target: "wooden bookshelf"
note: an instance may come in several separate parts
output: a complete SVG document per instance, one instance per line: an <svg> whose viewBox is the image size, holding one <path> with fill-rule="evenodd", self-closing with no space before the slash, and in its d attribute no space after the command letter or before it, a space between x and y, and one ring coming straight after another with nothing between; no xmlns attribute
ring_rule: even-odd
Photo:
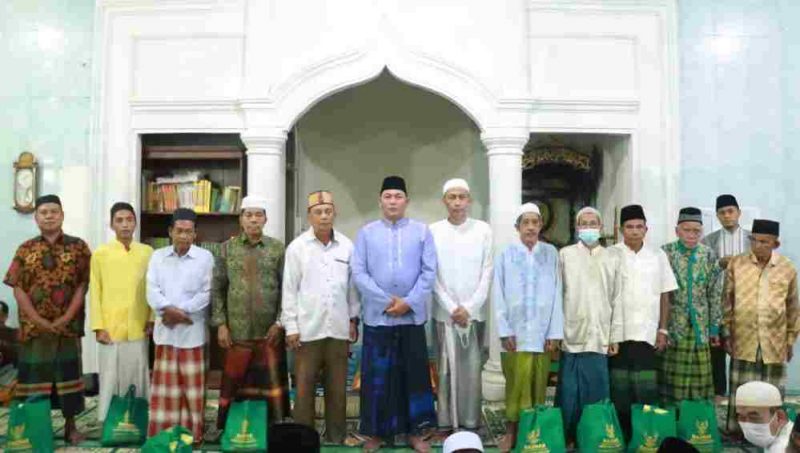
<svg viewBox="0 0 800 453"><path fill-rule="evenodd" d="M141 137L142 143L141 166L140 170L142 189L140 201L140 235L142 242L153 244L160 239L160 246L165 246L172 211L155 211L148 209L147 196L147 185L158 177L174 175L181 172L198 171L219 188L230 186L241 188L240 195L242 198L247 192L245 147L237 134L148 134ZM198 212L196 245L205 247L214 253L215 245L239 234L239 219L238 212ZM210 370L221 370L223 363L223 353L216 340L216 329L211 328L207 351L210 357ZM151 361L154 356L151 343Z"/></svg>

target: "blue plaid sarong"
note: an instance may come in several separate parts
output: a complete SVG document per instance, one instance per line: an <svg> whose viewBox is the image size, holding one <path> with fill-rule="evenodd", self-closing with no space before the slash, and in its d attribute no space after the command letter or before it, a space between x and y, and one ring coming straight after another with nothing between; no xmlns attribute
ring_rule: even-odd
<svg viewBox="0 0 800 453"><path fill-rule="evenodd" d="M361 367L360 414L360 433L369 436L388 437L397 434L420 434L423 430L436 426L436 416L430 378L424 325L380 326L375 327L364 325Z"/></svg>

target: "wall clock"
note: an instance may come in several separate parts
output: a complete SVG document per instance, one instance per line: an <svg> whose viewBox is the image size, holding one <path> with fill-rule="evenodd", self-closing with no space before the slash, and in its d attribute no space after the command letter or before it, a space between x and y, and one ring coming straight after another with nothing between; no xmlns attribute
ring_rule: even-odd
<svg viewBox="0 0 800 453"><path fill-rule="evenodd" d="M37 195L37 165L35 157L31 152L24 152L19 155L18 161L14 162L13 191L14 209L21 213L32 213L35 209L35 202Z"/></svg>

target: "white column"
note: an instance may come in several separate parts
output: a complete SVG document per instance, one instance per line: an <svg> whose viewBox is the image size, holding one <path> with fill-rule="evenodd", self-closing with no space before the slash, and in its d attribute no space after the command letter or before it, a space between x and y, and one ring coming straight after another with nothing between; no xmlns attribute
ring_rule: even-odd
<svg viewBox="0 0 800 453"><path fill-rule="evenodd" d="M506 131L501 133L492 131L482 133L481 138L487 150L490 184L490 221L494 235L495 255L518 237L514 227L514 214L521 202L522 188L522 170L521 165L523 149L528 140L528 134L523 131L516 130L512 132ZM500 362L501 347L493 317L493 304L490 299L488 320L490 336L490 357L484 367L482 378L483 398L489 401L500 401L504 399L505 381L502 372Z"/></svg>
<svg viewBox="0 0 800 453"><path fill-rule="evenodd" d="M283 130L273 130L268 132L244 133L241 137L247 148L247 194L263 197L267 200L267 223L265 227L265 234L284 241L285 229L285 148L287 133Z"/></svg>

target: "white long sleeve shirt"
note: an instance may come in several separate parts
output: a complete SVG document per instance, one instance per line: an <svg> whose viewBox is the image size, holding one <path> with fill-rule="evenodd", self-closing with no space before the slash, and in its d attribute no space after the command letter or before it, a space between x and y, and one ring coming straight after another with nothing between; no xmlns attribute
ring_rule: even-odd
<svg viewBox="0 0 800 453"><path fill-rule="evenodd" d="M486 319L485 306L493 276L493 243L491 227L485 222L469 218L460 225L454 225L446 219L434 223L429 226L436 248L438 268L434 288L434 296L433 319L444 322L450 319L450 315L460 306L464 307L473 321L482 321Z"/></svg>
<svg viewBox="0 0 800 453"><path fill-rule="evenodd" d="M207 314L210 298L211 282L214 263L212 254L206 250L192 245L185 255L179 257L173 246L165 247L155 251L150 260L147 273L147 302L157 314L153 336L156 345L167 345L187 349L201 346L206 343ZM163 309L169 306L174 307L186 312L194 324L180 324L170 328L163 324L161 316Z"/></svg>
<svg viewBox="0 0 800 453"><path fill-rule="evenodd" d="M571 353L592 352L606 354L609 344L621 341L622 323L621 312L615 306L621 286L621 282L617 273L618 261L616 254L612 254L600 245L590 249L581 242L564 248L560 252L564 294L563 300L564 318L564 334L563 349Z"/></svg>
<svg viewBox="0 0 800 453"><path fill-rule="evenodd" d="M283 277L281 322L285 327L287 335L300 334L300 341L307 342L327 338L347 340L349 336L349 327L350 319L358 316L360 312L360 302L351 277L350 264L354 246L348 238L338 231L334 230L332 239L326 246L313 234L313 229L309 229L291 242L286 251Z"/></svg>

